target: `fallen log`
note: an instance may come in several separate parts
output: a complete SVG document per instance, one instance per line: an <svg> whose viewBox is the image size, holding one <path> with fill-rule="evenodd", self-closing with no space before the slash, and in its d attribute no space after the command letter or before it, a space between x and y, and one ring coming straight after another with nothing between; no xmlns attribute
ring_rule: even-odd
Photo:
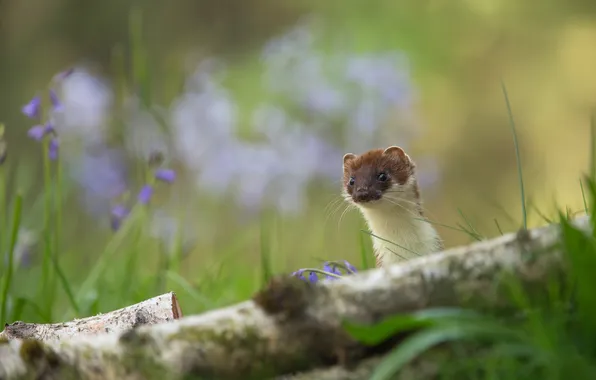
<svg viewBox="0 0 596 380"><path fill-rule="evenodd" d="M142 325L151 325L171 321L182 317L182 312L175 294L172 291L127 307L103 314L62 323L45 324L27 323L20 321L5 325L4 331L0 332L0 339L33 339L43 341L60 340L79 336L123 332Z"/></svg>
<svg viewBox="0 0 596 380"><path fill-rule="evenodd" d="M251 300L229 307L179 319L171 323L143 326L118 333L77 337L61 341L10 340L0 345L0 379L23 379L38 376L48 379L182 379L192 378L215 379L259 379L272 378L341 365L360 367L371 362L360 360L374 353L351 338L342 328L342 320L365 324L377 322L388 316L433 307L459 306L463 300L471 300L485 308L508 302L498 291L500 274L514 275L525 286L539 285L552 275L564 273L559 225L550 225L452 249L383 268L363 272L335 281L312 284L287 276L275 278ZM584 230L590 230L588 217L577 218L574 224Z"/></svg>

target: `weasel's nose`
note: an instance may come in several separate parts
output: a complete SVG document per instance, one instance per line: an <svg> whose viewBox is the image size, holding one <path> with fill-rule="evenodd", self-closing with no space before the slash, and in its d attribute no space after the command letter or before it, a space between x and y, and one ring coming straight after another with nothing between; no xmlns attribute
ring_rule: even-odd
<svg viewBox="0 0 596 380"><path fill-rule="evenodd" d="M367 202L377 200L381 198L381 192L377 190L373 189L360 187L355 190L352 195L353 200L358 203L363 202Z"/></svg>

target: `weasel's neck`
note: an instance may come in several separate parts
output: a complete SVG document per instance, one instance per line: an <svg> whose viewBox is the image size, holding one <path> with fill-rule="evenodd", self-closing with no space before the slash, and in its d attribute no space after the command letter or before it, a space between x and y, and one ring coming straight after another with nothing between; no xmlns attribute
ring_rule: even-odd
<svg viewBox="0 0 596 380"><path fill-rule="evenodd" d="M366 220L372 234L373 245L378 267L406 260L442 250L442 243L435 229L422 215L419 203L401 207L394 205L383 204L373 208L361 208L362 213Z"/></svg>

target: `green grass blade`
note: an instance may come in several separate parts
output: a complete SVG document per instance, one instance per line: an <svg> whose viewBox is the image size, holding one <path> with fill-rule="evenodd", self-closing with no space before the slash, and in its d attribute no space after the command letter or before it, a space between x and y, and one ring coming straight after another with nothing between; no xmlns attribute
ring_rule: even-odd
<svg viewBox="0 0 596 380"><path fill-rule="evenodd" d="M583 185L583 182L580 178L579 183L580 181L580 186L582 197L584 208L585 213L588 214L589 214L589 208L587 202L585 193Z"/></svg>
<svg viewBox="0 0 596 380"><path fill-rule="evenodd" d="M16 244L20 227L22 207L22 196L19 192L16 196L14 208L8 255L8 266L6 272L5 280L3 285L1 305L0 308L0 322L3 326L7 321L7 302L13 275L14 259L14 251Z"/></svg>
<svg viewBox="0 0 596 380"><path fill-rule="evenodd" d="M521 203L523 223L523 228L527 230L527 219L526 200L522 169L520 153L519 149L519 145L515 123L506 87L503 81L501 82L503 94L506 102L506 104L515 148L517 165L520 190Z"/></svg>
<svg viewBox="0 0 596 380"><path fill-rule="evenodd" d="M363 230L360 231L380 240L387 242L403 249L418 256L420 256L422 255L406 247L391 241L378 236L369 231Z"/></svg>
<svg viewBox="0 0 596 380"><path fill-rule="evenodd" d="M215 303L208 298L198 292L188 281L178 274L168 270L167 275L168 279L180 287L192 298L195 303L199 304L202 308L207 310L211 309L215 307Z"/></svg>
<svg viewBox="0 0 596 380"><path fill-rule="evenodd" d="M369 265L369 256L370 254L367 248L367 245L363 234L358 234L359 244L359 249L362 268L364 270L368 269L372 266Z"/></svg>
<svg viewBox="0 0 596 380"><path fill-rule="evenodd" d="M593 236L588 235L574 226L561 215L561 223L562 239L565 249L567 259L570 265L570 274L569 276L570 286L574 287L576 304L582 323L582 332L588 336L596 336L596 292L593 291L596 287L596 278L593 273L596 266L596 241Z"/></svg>
<svg viewBox="0 0 596 380"><path fill-rule="evenodd" d="M551 224L553 223L553 221L552 219L547 217L544 213L537 208L537 206L533 206L534 209L540 218L544 220L546 223Z"/></svg>
<svg viewBox="0 0 596 380"><path fill-rule="evenodd" d="M129 215L124 221L121 227L110 240L87 277L79 287L75 297L79 305L83 298L91 289L93 287L109 265L110 261L117 252L126 238L130 233L135 225L144 215L143 209L139 207L134 207ZM66 319L67 315L66 313L62 319ZM68 313L70 309L65 312Z"/></svg>
<svg viewBox="0 0 596 380"><path fill-rule="evenodd" d="M48 320L49 316L45 315L40 307L36 303L29 299L24 297L18 297L15 301L15 307L12 314L12 321L17 321L22 319L22 315L25 307L29 307L33 311L36 316L38 320Z"/></svg>
<svg viewBox="0 0 596 380"><path fill-rule="evenodd" d="M43 147L43 187L44 191L43 196L43 243L44 243L42 263L42 277L39 291L40 299L44 299L47 314L51 316L51 309L53 304L54 290L51 283L51 274L52 248L52 235L50 219L52 210L52 195L53 191L51 183L51 169L49 155L49 140L45 139L42 143Z"/></svg>
<svg viewBox="0 0 596 380"><path fill-rule="evenodd" d="M472 339L484 336L489 337L497 337L500 339L506 339L507 335L498 336L503 332L503 329L492 329L493 326L488 325L464 324L453 323L448 325L428 328L410 336L400 343L398 347L386 355L377 367L370 378L370 380L384 380L393 379L395 374L406 364L431 348L441 343L466 339Z"/></svg>
<svg viewBox="0 0 596 380"><path fill-rule="evenodd" d="M132 50L132 65L134 82L140 92L139 94L143 104L146 108L150 108L151 102L151 91L150 87L151 83L148 67L147 51L143 40L144 30L143 26L144 22L143 17L143 12L140 6L136 6L131 9L129 17L129 33Z"/></svg>
<svg viewBox="0 0 596 380"><path fill-rule="evenodd" d="M401 314L386 318L376 324L368 325L356 324L346 320L342 322L342 326L353 338L366 345L374 345L379 344L390 337L402 332L427 326L430 326L452 320L464 321L477 319L481 316L474 312L457 308L433 308L405 315Z"/></svg>
<svg viewBox="0 0 596 380"><path fill-rule="evenodd" d="M416 218L418 217L412 219L418 220L429 223L429 224L433 225L438 226L452 230L466 233L466 234L470 233L467 230L460 228L452 226L438 222L432 221L426 218Z"/></svg>
<svg viewBox="0 0 596 380"><path fill-rule="evenodd" d="M0 231L6 231L7 227L6 198L7 181L6 183L6 170L7 166L4 165L6 156L6 142L4 134L5 132L5 128L4 124L0 123ZM4 234L0 234L0 252L5 252L5 243ZM4 271L3 268L3 260L0 260L0 276L2 276Z"/></svg>
<svg viewBox="0 0 596 380"><path fill-rule="evenodd" d="M269 221L266 215L261 219L260 238L260 264L262 277L261 282L262 286L266 286L272 276L271 257L271 253L269 231Z"/></svg>
<svg viewBox="0 0 596 380"><path fill-rule="evenodd" d="M78 304L74 296L74 294L66 277L60 266L58 261L56 257L51 257L52 261L53 267L57 274L62 287L66 294L69 302L76 314L75 317L80 317L80 309Z"/></svg>
<svg viewBox="0 0 596 380"><path fill-rule="evenodd" d="M592 114L590 125L590 143L591 141L590 148L590 178L592 181L596 181L596 115Z"/></svg>
<svg viewBox="0 0 596 380"><path fill-rule="evenodd" d="M499 235L504 235L504 234L497 219L495 218L494 217L494 222L498 231L501 234Z"/></svg>
<svg viewBox="0 0 596 380"><path fill-rule="evenodd" d="M467 217L464 215L463 211L459 208L457 208L458 212L468 227L470 232L470 236L477 240L483 240L483 235L478 232Z"/></svg>

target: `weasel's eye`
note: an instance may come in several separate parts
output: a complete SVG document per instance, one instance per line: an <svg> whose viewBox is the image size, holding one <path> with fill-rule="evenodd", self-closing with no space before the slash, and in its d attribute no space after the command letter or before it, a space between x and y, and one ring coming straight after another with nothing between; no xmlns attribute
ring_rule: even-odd
<svg viewBox="0 0 596 380"><path fill-rule="evenodd" d="M355 182L355 181L354 177L350 177L348 184L349 186L353 186Z"/></svg>
<svg viewBox="0 0 596 380"><path fill-rule="evenodd" d="M379 174L377 178L379 181L384 182L388 180L388 177L386 173L383 172Z"/></svg>

